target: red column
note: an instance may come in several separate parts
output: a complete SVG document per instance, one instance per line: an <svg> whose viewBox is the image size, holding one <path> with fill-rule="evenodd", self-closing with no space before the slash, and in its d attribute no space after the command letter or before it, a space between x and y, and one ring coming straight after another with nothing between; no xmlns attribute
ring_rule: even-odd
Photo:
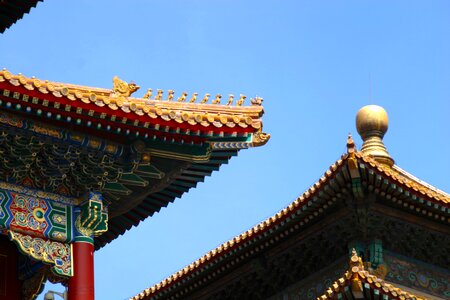
<svg viewBox="0 0 450 300"><path fill-rule="evenodd" d="M17 300L21 299L21 286L22 282L18 278L18 255L19 251L12 241L11 243L6 236L0 235L0 300Z"/></svg>
<svg viewBox="0 0 450 300"><path fill-rule="evenodd" d="M94 300L94 247L92 243L81 241L75 241L72 248L73 254L73 267L74 275L69 279L68 290L68 300Z"/></svg>

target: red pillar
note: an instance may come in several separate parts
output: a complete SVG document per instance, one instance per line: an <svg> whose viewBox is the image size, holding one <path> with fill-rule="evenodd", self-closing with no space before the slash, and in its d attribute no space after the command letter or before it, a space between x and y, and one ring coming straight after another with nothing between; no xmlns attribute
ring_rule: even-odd
<svg viewBox="0 0 450 300"><path fill-rule="evenodd" d="M18 255L19 251L12 241L11 243L6 236L0 235L0 300L17 300L21 299L21 286L22 282L18 278Z"/></svg>
<svg viewBox="0 0 450 300"><path fill-rule="evenodd" d="M69 279L68 290L68 300L94 300L94 247L92 243L81 241L75 241L72 248L73 254L73 267L74 275Z"/></svg>

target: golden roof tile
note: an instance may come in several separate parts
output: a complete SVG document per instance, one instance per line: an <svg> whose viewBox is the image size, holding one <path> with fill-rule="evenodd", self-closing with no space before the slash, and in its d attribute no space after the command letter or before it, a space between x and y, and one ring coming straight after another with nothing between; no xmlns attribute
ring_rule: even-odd
<svg viewBox="0 0 450 300"><path fill-rule="evenodd" d="M21 86L30 91L34 90L44 94L50 94L57 98L66 98L75 103L78 101L87 104L92 103L99 107L107 107L113 111L120 110L124 112L141 116L146 115L153 119L160 118L167 121L172 120L179 123L187 123L191 125L200 125L204 127L213 126L217 128L226 127L252 128L258 132L262 127L261 117L263 113L262 98L252 99L251 106L242 106L243 102L246 97L242 95L236 105L232 105L231 97L225 106L220 104L218 94L213 104L207 104L207 100L196 104L197 94L195 92L187 103L188 93L184 92L175 100L175 92L170 90L166 99L162 97L164 91L160 90L151 100L151 89L141 98L136 98L131 96L139 87L133 83L127 83L114 76L113 81L114 85L113 89L98 88L43 80L32 77L26 77L21 74L14 75L4 68L0 73L0 82L7 81L14 86Z"/></svg>
<svg viewBox="0 0 450 300"><path fill-rule="evenodd" d="M380 163L375 160L369 156L362 155L359 151L356 155L359 158L364 162L370 166L399 184L404 186L408 189L412 191L420 193L423 196L434 200L439 203L448 204L450 203L450 195L447 193L423 181L414 176L400 168L399 166L395 165L391 167L385 164Z"/></svg>
<svg viewBox="0 0 450 300"><path fill-rule="evenodd" d="M362 260L357 254L355 250L353 250L349 263L349 269L342 277L335 281L325 293L317 298L319 300L327 300L338 299L338 294L344 293L345 287L349 286L353 293L362 293L362 284L364 283L369 285L371 289L378 290L383 294L389 296L389 299L400 299L425 300L425 299L404 291L381 279L365 270Z"/></svg>
<svg viewBox="0 0 450 300"><path fill-rule="evenodd" d="M350 152L344 154L334 163L329 168L322 177L300 196L291 203L285 208L250 229L228 241L201 257L191 264L192 268L185 268L176 273L177 277L173 275L154 286L143 297L141 293L129 299L134 300L139 300L148 299L162 291L163 287L171 285L181 280L190 274L202 268L206 265L215 261L215 259L235 249L249 240L257 237L266 232L290 216L294 214L318 194L339 171L342 167L349 163L351 159L357 159L359 162L371 167L397 184L403 185L407 184L425 196L440 204L447 205L450 201L448 194L421 181L401 169L395 165L391 166L390 165L376 160L357 151L350 136L348 142ZM337 291L337 287L342 287L346 285L351 278L356 276L361 280L367 281L373 288L382 289L385 293L389 293L397 299L403 299L401 297L405 297L404 299L413 299L411 295L398 289L380 279L364 270L360 261L353 257L352 260L355 268L345 273L343 277L337 280L330 289L334 295ZM335 299L327 296L328 293L317 299ZM416 300L421 300L422 298L415 297Z"/></svg>
<svg viewBox="0 0 450 300"><path fill-rule="evenodd" d="M192 272L202 268L209 262L213 261L225 252L229 252L250 239L255 237L266 231L297 211L291 208L294 206L299 207L299 203L302 203L302 206L307 204L306 200L312 198L328 181L336 173L332 172L326 172L323 177L324 179L316 183L306 192L287 207L248 230L210 251L191 264L192 268L186 267L176 273L179 277L175 278L172 275L152 287L150 292L143 297L141 293L131 298L133 300L138 300L147 299L146 297L156 294L161 291L163 287L169 284L169 278L171 278L170 283L178 282ZM345 153L341 159L332 165L329 170L338 170L344 163L347 156Z"/></svg>

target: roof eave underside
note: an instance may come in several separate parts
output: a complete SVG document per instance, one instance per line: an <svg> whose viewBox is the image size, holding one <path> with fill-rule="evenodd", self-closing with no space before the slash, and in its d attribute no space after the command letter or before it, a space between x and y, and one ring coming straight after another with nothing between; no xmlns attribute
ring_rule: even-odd
<svg viewBox="0 0 450 300"><path fill-rule="evenodd" d="M232 157L237 155L238 150L230 150L226 151L212 151L210 163L193 163L189 168L185 170L162 191L148 195L139 205L127 212L110 220L108 226L108 231L95 239L95 249L98 250L138 224L155 213L160 211L160 209L167 206L177 198L181 198L184 193L189 191L191 188L195 188L198 183L204 181L206 177L211 175L213 171L218 171L222 164L227 164Z"/></svg>
<svg viewBox="0 0 450 300"><path fill-rule="evenodd" d="M36 7L38 3L44 0L5 0L0 2L0 33L2 33L16 22L21 19L24 15L30 12L31 8Z"/></svg>

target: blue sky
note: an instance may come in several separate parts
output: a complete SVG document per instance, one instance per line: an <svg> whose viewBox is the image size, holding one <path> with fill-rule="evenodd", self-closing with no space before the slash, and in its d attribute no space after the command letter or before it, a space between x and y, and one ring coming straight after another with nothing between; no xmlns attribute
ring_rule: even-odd
<svg viewBox="0 0 450 300"><path fill-rule="evenodd" d="M391 125L384 140L388 150L399 166L435 186L449 192L450 142L450 1L257 1L218 0L162 1L47 1L42 3L0 37L0 65L13 72L45 79L107 88L112 86L112 76L117 75L127 81L133 80L143 88L137 94L144 94L147 88L206 93L259 95L264 98L264 130L273 136L265 147L246 150L173 204L96 253L95 261L96 299L125 299L158 282L220 244L268 217L292 201L318 179L329 166L345 152L347 133L352 132L359 147L361 142L354 126L356 111L365 104L379 104L387 109ZM61 286L46 285L51 289L62 290Z"/></svg>

